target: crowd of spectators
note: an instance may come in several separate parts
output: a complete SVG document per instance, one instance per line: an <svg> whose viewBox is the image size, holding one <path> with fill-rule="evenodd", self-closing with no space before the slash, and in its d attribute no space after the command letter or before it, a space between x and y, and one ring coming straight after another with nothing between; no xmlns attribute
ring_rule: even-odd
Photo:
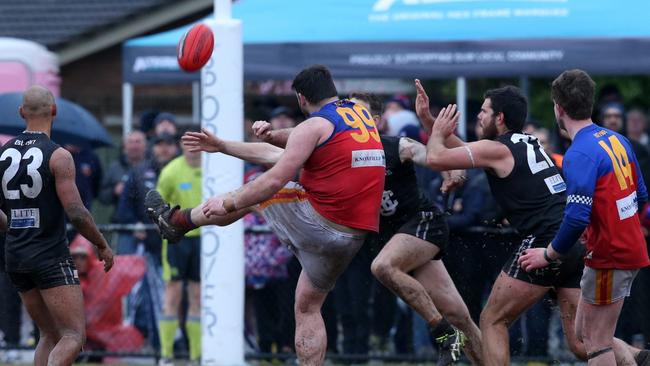
<svg viewBox="0 0 650 366"><path fill-rule="evenodd" d="M187 321L188 294L170 311L164 298L166 290L163 275L165 250L159 233L144 226L149 223L143 204L146 191L156 188L161 172L168 163L182 154L179 144L181 131L173 114L149 112L142 117L140 128L126 135L121 144L119 157L104 167L90 146L65 146L73 155L77 170L77 183L85 205L90 209L96 199L111 210L109 223L127 225L118 230L112 245L119 257L110 278L104 278L92 249L83 238L71 232L71 251L79 272L85 297L88 326L88 350L161 352L161 322L178 312L182 321ZM424 321L375 280L370 271L370 263L381 248L377 243L367 242L356 256L323 307L328 337L328 351L335 353L360 355L377 354L427 355L434 351ZM469 169L465 185L444 199L439 193L441 179L438 173L420 168L417 172L421 190L450 214L448 221L452 235L448 251L443 260L476 323L493 282L509 254L515 248L516 238L491 196L485 171ZM271 232L260 214L252 213L243 219L245 227L245 268L246 282L245 337L249 352L286 353L293 350L293 293L300 270L299 263ZM568 355L552 295L526 313L511 329L511 349L515 354L533 357L560 357ZM594 116L597 123L626 135L632 143L646 183L650 178L650 142L645 111L639 108L626 109L622 99L614 93L603 97ZM619 337L640 347L650 347L650 315L647 310L650 299L650 268L641 271L626 302L617 332ZM35 335L29 333L29 321L23 314L19 299L3 272L0 276L0 346L12 347L33 345ZM379 129L384 134L408 137L426 143L427 137L421 127L408 96L398 95L387 99ZM552 120L541 123L532 121L526 125L525 132L536 136L559 168L569 142ZM291 128L301 121L296 110L281 105L267 110L266 117L274 129ZM189 355L188 332L180 328L174 335L174 355ZM260 175L267 167L245 164L245 180L250 181ZM468 140L476 138L471 110L469 116ZM249 121L245 121L247 140L253 141Z"/></svg>

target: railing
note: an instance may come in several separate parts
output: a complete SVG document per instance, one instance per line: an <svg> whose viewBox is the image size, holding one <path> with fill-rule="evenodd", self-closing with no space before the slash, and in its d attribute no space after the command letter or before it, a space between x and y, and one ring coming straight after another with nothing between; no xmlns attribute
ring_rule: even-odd
<svg viewBox="0 0 650 366"><path fill-rule="evenodd" d="M394 346L389 350L380 352L371 349L368 354L358 354L328 353L327 358L336 363L365 363L371 361L376 361L390 363L400 362L413 363L433 362L435 351L424 355L413 352L409 353L397 353ZM552 342L556 343L549 347L549 352L542 355L525 357L514 355L512 359L513 363L538 362L550 364L559 361L571 364L578 361L569 353L561 335L558 335L559 323L559 317L553 316L548 318L546 331L550 334L549 346ZM154 360L159 357L157 342L152 340L158 336L150 333L147 337L145 344L141 351L133 352L109 352L105 350L90 350L82 352L81 359L89 359L96 360L105 357L144 358ZM290 353L267 353L260 351L257 347L255 336L256 330L247 327L247 342L249 346L246 355L246 359L251 361L268 360L279 360L294 363L296 354ZM476 234L485 234L493 241L502 241L506 242L516 236L516 231L506 227L470 227L454 236L463 238L467 233L474 234L472 240L476 240ZM110 224L98 225L100 230L107 234L113 234L146 230L155 230L155 225L132 224L126 225ZM7 362L3 357L10 350L26 351L34 348L16 345L8 345L0 342L0 363ZM246 233L250 234L270 232L267 226L255 226L247 229ZM282 304L282 309L292 309L293 289L285 297L287 303ZM175 356L179 358L187 358L187 350L182 347L175 352ZM388 341L394 341L396 324L391 326L391 330ZM106 236L111 238L111 244L115 249L117 235ZM290 269L288 281L296 281ZM338 347L341 352L342 347L341 334L338 340ZM0 305L9 297L1 296ZM516 338L510 342L514 344L522 339ZM518 324L514 327L525 328L525 325ZM518 337L526 338L525 331ZM403 312L405 307L397 307ZM268 314L272 317L278 314ZM261 314L247 314L252 316ZM2 291L8 291L5 287ZM158 325L153 323L154 328ZM451 267L450 273L454 271Z"/></svg>

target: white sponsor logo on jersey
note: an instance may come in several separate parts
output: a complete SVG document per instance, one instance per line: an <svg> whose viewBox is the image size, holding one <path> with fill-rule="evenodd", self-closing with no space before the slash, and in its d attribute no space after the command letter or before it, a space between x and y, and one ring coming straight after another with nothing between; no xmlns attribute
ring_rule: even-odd
<svg viewBox="0 0 650 366"><path fill-rule="evenodd" d="M11 209L10 229L16 229L39 228L40 226L40 212L38 208L27 208L23 209Z"/></svg>
<svg viewBox="0 0 650 366"><path fill-rule="evenodd" d="M638 207L637 199L637 195L636 190L629 195L616 201L616 203L620 220L623 220L633 216L637 213Z"/></svg>
<svg viewBox="0 0 650 366"><path fill-rule="evenodd" d="M544 179L545 182L549 190L552 194L554 194L562 192L566 190L566 184L560 174L557 174L550 177Z"/></svg>
<svg viewBox="0 0 650 366"><path fill-rule="evenodd" d="M351 168L365 167L385 167L385 157L383 149L372 149L370 150L358 150L352 151Z"/></svg>

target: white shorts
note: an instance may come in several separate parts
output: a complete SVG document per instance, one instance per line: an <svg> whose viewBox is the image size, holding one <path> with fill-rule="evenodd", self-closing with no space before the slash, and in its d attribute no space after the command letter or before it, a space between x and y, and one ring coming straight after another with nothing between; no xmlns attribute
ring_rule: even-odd
<svg viewBox="0 0 650 366"><path fill-rule="evenodd" d="M630 295L632 283L639 270L595 269L585 266L580 284L582 297L585 302L595 305L607 305L618 301Z"/></svg>
<svg viewBox="0 0 650 366"><path fill-rule="evenodd" d="M330 291L334 286L338 278L343 272L364 242L365 234L356 234L343 232L331 226L316 212L307 199L307 194L298 183L290 182L270 199L260 204L263 215L279 239L289 247L299 260L303 269L315 287L324 291Z"/></svg>

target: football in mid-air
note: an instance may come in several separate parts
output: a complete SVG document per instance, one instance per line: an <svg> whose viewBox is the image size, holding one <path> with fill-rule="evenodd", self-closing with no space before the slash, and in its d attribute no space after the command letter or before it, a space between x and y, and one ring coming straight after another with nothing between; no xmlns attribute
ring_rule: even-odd
<svg viewBox="0 0 650 366"><path fill-rule="evenodd" d="M177 58L180 68L188 72L195 72L204 66L209 60L212 54L214 46L214 38L212 30L204 24L199 23L190 28L179 41L177 49Z"/></svg>

